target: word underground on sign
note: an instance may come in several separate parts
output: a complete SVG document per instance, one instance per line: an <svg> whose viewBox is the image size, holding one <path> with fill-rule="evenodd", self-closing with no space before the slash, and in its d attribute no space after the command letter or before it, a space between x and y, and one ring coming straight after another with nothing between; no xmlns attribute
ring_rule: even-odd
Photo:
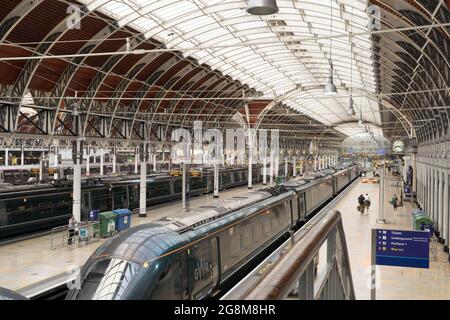
<svg viewBox="0 0 450 320"><path fill-rule="evenodd" d="M375 232L374 242L375 250L376 265L396 266L400 267L423 268L429 268L429 232L425 231L384 230L382 229L376 229Z"/></svg>

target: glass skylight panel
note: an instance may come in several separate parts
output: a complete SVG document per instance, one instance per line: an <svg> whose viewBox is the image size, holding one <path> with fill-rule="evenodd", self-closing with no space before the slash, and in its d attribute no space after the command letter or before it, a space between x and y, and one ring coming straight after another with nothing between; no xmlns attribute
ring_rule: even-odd
<svg viewBox="0 0 450 320"><path fill-rule="evenodd" d="M327 110L325 103L339 115L331 119L347 120L346 110L348 99L348 92L340 88L341 82L350 87L350 63L353 58L353 93L361 84L361 76L364 89L371 93L375 91L375 79L371 55L371 40L368 34L351 37L354 44L353 56L349 55L351 48L348 37L333 38L332 58L334 65L335 82L338 86L339 96L330 100L323 100L323 84L327 80L329 65L330 4L333 5L333 26L332 35L347 34L346 23L353 23L350 27L353 33L367 32L367 16L365 12L367 1L346 0L334 1L299 0L277 0L280 10L278 14L260 17L247 14L244 9L248 1L224 0L136 0L129 1L111 0L106 3L96 2L103 5L101 9L143 32L148 37L153 37L166 43L167 47L179 49L187 56L191 55L204 63L272 97L274 89L279 95L295 88L295 84L300 84L306 88L306 92L295 96L309 99L293 99L288 102L300 112L306 107L321 120L318 114ZM374 100L370 106L366 100L367 116L373 117L373 111L379 122L378 105ZM314 35L325 39L314 39ZM339 4L344 6L342 13ZM190 50L196 47L204 49Z"/></svg>

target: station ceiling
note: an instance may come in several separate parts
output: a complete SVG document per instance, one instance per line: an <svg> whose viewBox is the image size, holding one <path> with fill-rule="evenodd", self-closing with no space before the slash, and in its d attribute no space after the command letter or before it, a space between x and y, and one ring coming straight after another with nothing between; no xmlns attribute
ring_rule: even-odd
<svg viewBox="0 0 450 320"><path fill-rule="evenodd" d="M75 105L81 112L83 134L95 141L165 141L173 127L191 127L194 120L201 120L204 126L221 128L245 126L280 130L282 138L293 143L309 144L309 140L318 139L326 146L337 146L347 137L364 131L367 127L355 125L361 118L378 136L381 131L387 139L406 138L415 129L419 137L447 133L449 109L449 64L450 16L447 2L443 0L397 1L316 0L278 0L279 13L266 16L254 16L246 13L247 1L223 0L3 0L0 9L0 104L0 136L20 138L31 136L63 139L75 135L71 111ZM328 79L331 60L338 96L324 96L323 87ZM368 6L379 8L379 28L369 30ZM353 96L355 115L348 115L349 96Z"/></svg>

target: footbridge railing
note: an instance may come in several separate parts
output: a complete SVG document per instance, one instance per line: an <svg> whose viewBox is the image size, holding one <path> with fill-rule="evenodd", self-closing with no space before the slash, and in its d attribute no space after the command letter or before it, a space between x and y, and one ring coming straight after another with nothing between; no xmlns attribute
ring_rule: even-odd
<svg viewBox="0 0 450 320"><path fill-rule="evenodd" d="M299 230L287 241L267 258L255 269L222 297L223 300L236 299L244 299L275 300L283 299L322 300L354 300L355 296L345 236L340 212L333 210L322 210Z"/></svg>

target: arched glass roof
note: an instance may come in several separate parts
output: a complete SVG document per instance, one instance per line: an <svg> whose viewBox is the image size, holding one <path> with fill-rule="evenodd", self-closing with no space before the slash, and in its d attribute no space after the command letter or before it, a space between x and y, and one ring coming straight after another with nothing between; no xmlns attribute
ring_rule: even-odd
<svg viewBox="0 0 450 320"><path fill-rule="evenodd" d="M266 16L254 16L246 13L247 1L221 0L81 0L91 10L99 10L118 20L119 26L130 26L142 32L147 37L162 41L168 48L180 50L185 57L190 56L263 93L264 98L274 99L327 125L334 125L359 119L360 113L365 121L381 125L378 102L375 97L376 83L372 57L372 42L368 31L367 0L331 0L278 0L279 13ZM334 68L334 80L339 92L337 97L325 97L323 87L328 78L330 58ZM349 92L353 92L356 116L347 115ZM357 37L348 35L358 33Z"/></svg>

